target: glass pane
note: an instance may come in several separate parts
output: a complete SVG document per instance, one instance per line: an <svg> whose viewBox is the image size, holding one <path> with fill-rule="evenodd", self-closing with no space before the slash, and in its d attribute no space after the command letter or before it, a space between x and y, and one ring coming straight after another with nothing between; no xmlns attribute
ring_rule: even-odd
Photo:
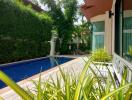
<svg viewBox="0 0 132 100"><path fill-rule="evenodd" d="M132 16L128 17L124 17L124 29L131 29L132 27ZM130 11L129 10L129 12L130 12ZM126 14L125 13L125 15L126 15Z"/></svg>
<svg viewBox="0 0 132 100"><path fill-rule="evenodd" d="M96 22L91 23L93 24L93 42L92 49L95 50L100 48L104 48L104 37L105 25L104 27L105 23L104 21L98 21Z"/></svg>
<svg viewBox="0 0 132 100"><path fill-rule="evenodd" d="M104 48L104 35L101 35L93 34L93 46L92 44L93 51L100 48ZM102 32L102 34L103 34L103 33Z"/></svg>
<svg viewBox="0 0 132 100"><path fill-rule="evenodd" d="M95 38L96 40L95 45L96 49L103 48L104 48L104 35L96 35Z"/></svg>
<svg viewBox="0 0 132 100"><path fill-rule="evenodd" d="M123 54L124 58L125 58L131 62L132 62L132 5L131 7L132 3L132 0L124 0L123 7Z"/></svg>
<svg viewBox="0 0 132 100"><path fill-rule="evenodd" d="M99 21L97 22L93 22L93 32L104 32L105 28L104 30L104 23L105 25L104 21Z"/></svg>

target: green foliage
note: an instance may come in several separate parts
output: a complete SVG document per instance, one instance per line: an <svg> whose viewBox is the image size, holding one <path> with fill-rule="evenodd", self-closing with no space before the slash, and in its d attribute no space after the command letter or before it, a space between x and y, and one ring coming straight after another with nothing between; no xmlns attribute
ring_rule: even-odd
<svg viewBox="0 0 132 100"><path fill-rule="evenodd" d="M83 42L81 43L79 43L79 50L86 51L90 51L91 47L91 31L90 26L91 28L91 23L89 22L83 22L82 25L75 25L74 30L74 35L73 40L76 36L77 37Z"/></svg>
<svg viewBox="0 0 132 100"><path fill-rule="evenodd" d="M33 98L24 90L20 87L13 81L4 73L1 71L0 72L0 80L1 80L9 86L19 95L25 100L33 100Z"/></svg>
<svg viewBox="0 0 132 100"><path fill-rule="evenodd" d="M30 98L33 98L36 100L130 100L132 91L132 83L128 83L126 80L127 76L127 70L124 70L123 74L122 75L122 80L119 86L117 84L112 72L111 72L107 66L106 67L108 72L108 76L106 79L106 76L103 76L99 70L95 71L94 70L90 65L93 64L97 69L97 67L92 60L91 58L86 64L83 69L81 73L78 75L75 74L75 72L64 72L60 67L60 73L56 75L56 79L55 76L53 79L52 77L48 80L47 81L43 81L41 78L41 74L38 81L33 81L35 88L29 89L28 88L28 93L26 92L13 82L2 72L0 72L0 79L3 81L19 94L22 98L29 98L29 99L26 100L30 100ZM96 71L99 71L100 72L100 76L99 76L95 73L99 73Z"/></svg>
<svg viewBox="0 0 132 100"><path fill-rule="evenodd" d="M132 45L129 49L129 53L128 51L129 55L131 55L132 57Z"/></svg>
<svg viewBox="0 0 132 100"><path fill-rule="evenodd" d="M105 49L98 49L92 53L93 60L97 62L108 62L112 60L112 57L107 53Z"/></svg>
<svg viewBox="0 0 132 100"><path fill-rule="evenodd" d="M112 74L107 66L109 77L107 77L107 78L102 75L101 76L103 77L97 76L97 75L95 71L90 67L90 64L93 64L92 60L89 60L84 67L82 71L79 76L75 76L75 74L75 72L70 72L74 74L67 73L65 72L60 68L60 74L62 75L57 75L57 79L52 79L52 76L51 79L44 82L40 81L34 83L36 87L36 89L30 90L35 99L37 96L36 94L41 92L41 99L46 100L56 100L54 99L61 100L108 100L121 100L118 98L121 98L123 100L129 100L131 96L132 88L131 89L132 83L127 83L125 75L125 73L123 73L122 78L125 82L122 81L122 85L118 86L117 87L116 82ZM87 74L88 70L92 72ZM36 91L36 93L32 93L32 91ZM125 90L125 91L122 90L126 89ZM95 64L94 66L96 66ZM41 86L41 90L40 88ZM129 99L126 99L127 98Z"/></svg>
<svg viewBox="0 0 132 100"><path fill-rule="evenodd" d="M20 1L22 0L0 0L0 14L3 16L0 16L0 63L3 63L18 60L26 59L43 56L49 54L50 45L46 42L49 41L51 37L52 21L48 14L44 12L39 13L33 10L30 6L26 6L21 2Z"/></svg>
<svg viewBox="0 0 132 100"><path fill-rule="evenodd" d="M79 50L83 51L84 52L90 52L90 42L86 43L80 43L79 46Z"/></svg>
<svg viewBox="0 0 132 100"><path fill-rule="evenodd" d="M58 36L61 41L61 45L59 49L59 50L61 53L62 54L66 54L68 51L68 41L71 40L73 31L74 31L74 22L77 9L77 0L60 0L62 1L58 0L41 0L42 3L44 3L44 5L47 5L49 9L49 11L47 11L53 20L53 26L57 31Z"/></svg>

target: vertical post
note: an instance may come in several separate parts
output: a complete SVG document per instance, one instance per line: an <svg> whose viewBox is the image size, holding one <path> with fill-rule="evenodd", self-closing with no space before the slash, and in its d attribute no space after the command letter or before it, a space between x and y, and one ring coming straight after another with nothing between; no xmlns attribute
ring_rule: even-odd
<svg viewBox="0 0 132 100"><path fill-rule="evenodd" d="M105 36L104 40L105 48L109 54L112 54L112 20L113 19L109 18L109 11L106 11L105 18L105 31L104 38Z"/></svg>
<svg viewBox="0 0 132 100"><path fill-rule="evenodd" d="M52 35L50 43L51 48L50 51L50 59L51 65L52 67L56 65L56 62L54 58L55 54L55 48L57 36L57 34L53 32Z"/></svg>
<svg viewBox="0 0 132 100"><path fill-rule="evenodd" d="M53 36L50 42L51 49L50 50L50 56L54 56L55 54L55 41Z"/></svg>
<svg viewBox="0 0 132 100"><path fill-rule="evenodd" d="M50 43L51 48L50 51L50 56L52 56L52 58L55 54L55 47L56 43L57 35L56 33L52 33L52 37Z"/></svg>

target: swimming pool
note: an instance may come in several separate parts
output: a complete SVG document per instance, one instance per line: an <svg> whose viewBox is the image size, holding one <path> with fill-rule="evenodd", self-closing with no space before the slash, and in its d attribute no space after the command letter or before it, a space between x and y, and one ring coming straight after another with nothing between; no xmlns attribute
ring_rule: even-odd
<svg viewBox="0 0 132 100"><path fill-rule="evenodd" d="M73 59L74 58L61 57L57 57L53 58L47 57L48 58L43 58L37 59L26 61L15 63L13 63L5 65L0 65L0 70L1 70L7 74L10 78L16 82L18 82L25 79L30 77L43 71L47 70L56 66L57 65L59 65L69 61ZM1 80L0 83L0 89L6 87L6 86Z"/></svg>

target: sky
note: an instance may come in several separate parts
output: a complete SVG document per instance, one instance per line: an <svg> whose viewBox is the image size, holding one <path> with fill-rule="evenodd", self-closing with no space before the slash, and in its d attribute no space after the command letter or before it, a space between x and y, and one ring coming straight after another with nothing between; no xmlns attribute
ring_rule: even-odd
<svg viewBox="0 0 132 100"><path fill-rule="evenodd" d="M79 2L79 4L83 4L84 2L84 0L78 0Z"/></svg>
<svg viewBox="0 0 132 100"><path fill-rule="evenodd" d="M79 20L73 24L78 25L82 24L81 19L80 15L79 17L78 15ZM79 5L80 5L84 4L84 0L78 0ZM84 16L84 20L87 21L85 17Z"/></svg>
<svg viewBox="0 0 132 100"><path fill-rule="evenodd" d="M81 18L82 17L78 16L77 15L78 21L77 21L73 24L77 25L81 24ZM40 0L38 0L38 2L42 9L46 10L47 9L46 6L42 6L44 5L40 3ZM78 5L81 5L84 4L84 0L78 0L78 4L79 3ZM84 20L86 20L85 17Z"/></svg>
<svg viewBox="0 0 132 100"><path fill-rule="evenodd" d="M37 0L42 9L46 9L44 7L40 2L40 0ZM78 0L79 5L82 5L84 2L84 0Z"/></svg>

